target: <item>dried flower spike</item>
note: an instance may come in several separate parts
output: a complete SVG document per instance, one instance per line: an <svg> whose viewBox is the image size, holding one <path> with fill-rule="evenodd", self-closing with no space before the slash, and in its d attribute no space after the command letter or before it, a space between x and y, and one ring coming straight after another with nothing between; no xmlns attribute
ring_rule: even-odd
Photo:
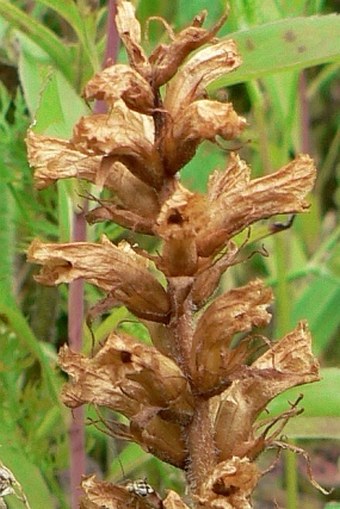
<svg viewBox="0 0 340 509"><path fill-rule="evenodd" d="M225 16L210 30L202 28L206 13L198 14L189 27L176 34L164 23L170 37L170 44L159 44L148 58L141 45L141 31L131 2L119 0L116 20L119 33L128 54L129 65L116 64L95 75L85 87L84 95L88 100L97 99L107 101L107 114L94 114L80 119L68 141L29 132L27 138L29 160L34 167L37 187L42 188L58 180L73 177L87 181L106 192L106 199L96 198L97 207L89 212L89 222L113 221L132 230L156 237L161 241L161 252L151 255L125 242L115 246L106 236L96 243L53 244L35 240L29 248L28 259L43 266L36 279L42 284L55 285L83 278L103 291L103 300L93 308L92 316L123 305L148 328L153 345L146 345L126 333L113 331L90 359L63 346L59 355L60 366L71 376L62 393L63 402L71 408L87 403L121 412L127 419L127 423L103 421L109 434L135 442L159 458L185 470L190 495L185 501L171 490L162 500L147 483L124 486L101 482L90 476L83 480L82 509L116 508L211 509L244 509L252 507L251 496L261 475L255 459L267 447L276 443L277 429L268 433L281 417L266 421L266 430L260 433L256 420L273 398L290 387L319 380L318 364L311 351L311 337L306 323L302 322L277 343L264 339L260 355L254 347L253 329L269 324L272 292L258 279L214 297L221 275L241 259L233 237L253 223L277 214L304 212L308 207L305 197L312 188L316 170L309 156L301 155L273 174L251 180L249 166L235 153L231 153L224 172L212 172L206 195L189 191L179 181L178 172L193 156L203 140L215 142L217 136L227 140L237 137L246 126L246 120L235 112L232 105L208 99L205 88L210 82L242 65L234 40L216 40L215 36ZM285 420L298 411L294 407L280 419ZM235 334L242 334L242 341L235 343Z"/></svg>

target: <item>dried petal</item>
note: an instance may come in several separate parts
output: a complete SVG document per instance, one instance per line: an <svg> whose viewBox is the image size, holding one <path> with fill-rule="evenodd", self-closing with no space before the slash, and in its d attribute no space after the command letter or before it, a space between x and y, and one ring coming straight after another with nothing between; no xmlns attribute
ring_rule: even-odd
<svg viewBox="0 0 340 509"><path fill-rule="evenodd" d="M175 173L189 161L195 153L197 147L204 139L214 141L217 135L226 140L232 139L239 135L246 125L246 121L243 117L239 117L234 110L231 103L221 103L216 101L204 100L198 100L186 107L182 112L178 114L175 122L170 123L164 138L162 146L167 172Z"/></svg>
<svg viewBox="0 0 340 509"><path fill-rule="evenodd" d="M243 377L233 382L231 386L221 396L220 408L216 418L215 426L216 432L216 444L220 452L220 460L227 459L234 455L238 455L238 450L244 450L242 442L251 442L253 438L253 424L259 414L274 397L292 387L319 380L319 368L318 363L311 351L311 337L306 323L301 321L295 330L288 334L254 362L250 368L245 368Z"/></svg>
<svg viewBox="0 0 340 509"><path fill-rule="evenodd" d="M199 499L201 504L208 508L233 509L251 509L252 505L250 504L249 499L261 476L261 473L256 465L247 458L241 458L234 456L228 460L218 464L201 488Z"/></svg>
<svg viewBox="0 0 340 509"><path fill-rule="evenodd" d="M167 276L186 275L190 275L196 270L197 260L196 246L195 239L196 235L195 226L195 220L198 223L204 210L205 202L203 198L196 194L190 192L177 182L174 192L163 204L154 229L161 238L165 241L163 246L162 261L159 268L164 271Z"/></svg>
<svg viewBox="0 0 340 509"><path fill-rule="evenodd" d="M28 261L44 265L41 272L35 279L39 282L46 285L55 285L82 278L86 281L114 294L116 298L138 316L158 321L166 322L169 309L169 301L166 293L162 286L147 269L148 260L136 254L127 243L116 246L103 236L100 243L92 243L82 242L62 244L44 243L38 240L33 241L28 251Z"/></svg>
<svg viewBox="0 0 340 509"><path fill-rule="evenodd" d="M142 499L136 499L126 486L120 485L115 485L111 483L97 480L95 474L84 478L81 484L81 487L85 494L85 496L81 498L80 509L101 509L104 507L107 509L122 509L126 507L133 509L150 509L150 506Z"/></svg>
<svg viewBox="0 0 340 509"><path fill-rule="evenodd" d="M166 509L189 509L189 508L183 501L177 493L169 489L166 497L163 501L163 508Z"/></svg>
<svg viewBox="0 0 340 509"><path fill-rule="evenodd" d="M147 407L153 407L162 410L162 415L165 419L181 421L188 420L192 414L193 401L188 383L181 371L173 361L159 352L156 348L141 343L126 335L111 333L107 339L104 345L94 357L89 359L79 354L74 354L66 347L60 352L60 363L64 370L71 374L74 380L64 388L64 402L69 406L73 407L89 402L116 410L129 417L137 414Z"/></svg>
<svg viewBox="0 0 340 509"><path fill-rule="evenodd" d="M201 392L210 390L214 387L223 387L223 383L227 382L229 373L233 371L245 361L244 356L248 351L243 343L231 350L230 345L234 335L240 332L244 333L249 331L254 327L262 327L269 323L271 316L267 311L272 299L272 291L264 286L263 282L257 279L242 287L230 290L219 297L208 307L198 321L193 339L192 348L194 362L193 369L193 377L197 386Z"/></svg>
<svg viewBox="0 0 340 509"><path fill-rule="evenodd" d="M117 3L117 7L116 26L121 39L127 51L130 65L142 76L146 79L151 78L151 67L143 49L140 44L141 36L141 28L139 23L135 16L135 9L133 5L130 1L120 0Z"/></svg>
<svg viewBox="0 0 340 509"><path fill-rule="evenodd" d="M222 246L229 238L256 221L270 217L277 214L302 212L307 209L308 205L304 198L311 189L315 180L316 172L312 159L307 155L300 155L294 160L276 172L254 180L250 180L250 171L246 164L236 155L232 153L227 170L224 174L215 172L209 182L210 220L207 219L206 224L199 233L197 240L198 253L203 256L209 256Z"/></svg>
<svg viewBox="0 0 340 509"><path fill-rule="evenodd" d="M84 90L84 96L89 100L93 99L104 100L111 105L120 99L123 99L126 105L131 109L140 113L151 114L154 107L154 96L151 88L148 82L139 74L128 66L123 64L117 64L111 66L96 74L87 84Z"/></svg>
<svg viewBox="0 0 340 509"><path fill-rule="evenodd" d="M194 18L191 26L184 29L175 36L170 45L161 44L155 48L149 59L150 62L153 66L153 81L155 87L159 87L170 80L175 74L180 66L188 55L190 53L204 44L210 41L224 23L227 17L227 13L222 16L210 30L205 29L201 27L206 17L206 11L203 11Z"/></svg>
<svg viewBox="0 0 340 509"><path fill-rule="evenodd" d="M109 114L95 114L81 118L74 128L72 142L79 151L95 155L114 156L127 167L137 177L153 187L160 187L162 179L162 168L159 155L154 145L153 121L150 117L129 110L123 101L117 101Z"/></svg>
<svg viewBox="0 0 340 509"><path fill-rule="evenodd" d="M155 415L146 421L137 417L132 419L130 427L132 440L138 443L145 450L162 460L179 468L184 469L187 461L187 449L183 433L183 428L179 423L166 421L162 419L159 415Z"/></svg>
<svg viewBox="0 0 340 509"><path fill-rule="evenodd" d="M34 178L37 188L41 189L60 179L75 177L86 180L107 188L114 192L117 199L117 205L109 203L104 205L100 210L89 214L90 222L110 219L120 224L145 233L151 233L154 220L159 212L159 205L156 191L136 177L121 163L116 161L114 157L108 156L91 155L80 151L74 147L73 143L68 141L41 135L29 131L26 139L30 164L35 168Z"/></svg>
<svg viewBox="0 0 340 509"><path fill-rule="evenodd" d="M36 187L40 189L44 188L58 180L72 177L76 177L87 180L91 182L95 182L97 172L101 163L102 157L98 155L92 155L80 151L69 141L47 136L37 134L29 129L26 140L28 152L28 158L30 165L36 169L34 175Z"/></svg>
<svg viewBox="0 0 340 509"><path fill-rule="evenodd" d="M239 250L236 244L230 241L227 246L226 252L221 256L216 259L210 260L212 259L205 260L199 270L197 271L191 293L192 300L197 309L203 306L210 296L217 288L221 276L228 268L234 264Z"/></svg>
<svg viewBox="0 0 340 509"><path fill-rule="evenodd" d="M164 102L164 106L171 114L176 123L177 117L182 111L186 107L197 99L202 99L207 85L219 77L237 68L241 63L241 58L238 54L234 40L224 40L216 44L203 49L198 52L181 67L177 74L172 80L168 86Z"/></svg>

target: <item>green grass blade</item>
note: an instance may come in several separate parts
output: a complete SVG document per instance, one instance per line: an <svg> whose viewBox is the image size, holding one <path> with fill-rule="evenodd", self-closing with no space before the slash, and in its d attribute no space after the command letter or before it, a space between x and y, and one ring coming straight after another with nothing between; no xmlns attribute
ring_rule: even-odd
<svg viewBox="0 0 340 509"><path fill-rule="evenodd" d="M20 484L32 509L37 508L52 509L55 505L55 501L53 496L50 492L46 483L41 473L36 465L29 460L21 447L12 442L11 437L8 433L8 429L6 429L6 433L1 435L6 438L6 442L0 442L0 459L4 465L12 471L15 477ZM12 495L6 498L9 509L22 509L24 504ZM0 426L1 432L3 427Z"/></svg>
<svg viewBox="0 0 340 509"><path fill-rule="evenodd" d="M56 66L56 67L60 69L67 79L72 82L73 68L71 56L67 46L50 30L35 19L22 11L11 3L6 0L0 0L0 15L12 26L24 34L47 53Z"/></svg>
<svg viewBox="0 0 340 509"><path fill-rule="evenodd" d="M99 62L94 43L95 34L92 29L95 27L94 18L89 11L83 15L73 0L63 0L62 2L59 0L37 0L42 4L52 9L68 22L75 32L80 40L89 60L91 63L93 72L99 69ZM92 37L90 36L92 31Z"/></svg>
<svg viewBox="0 0 340 509"><path fill-rule="evenodd" d="M254 27L254 28L229 34L228 38L235 39L243 59L243 64L240 68L216 81L210 87L211 91L227 85L231 85L259 78L266 75L291 70L297 70L333 61L340 61L340 17L335 14L321 16L290 18Z"/></svg>
<svg viewBox="0 0 340 509"><path fill-rule="evenodd" d="M340 295L340 279L327 274L319 274L308 286L297 302L296 302L292 311L291 325L295 326L298 320L305 318L308 322L313 336L313 351L318 356L325 348L340 324L340 315L339 311Z"/></svg>
<svg viewBox="0 0 340 509"><path fill-rule="evenodd" d="M28 350L30 351L40 364L43 375L48 388L51 399L62 411L62 406L58 396L59 392L59 388L57 387L55 374L50 365L46 355L38 340L33 333L22 313L13 305L10 306L0 301L0 315L6 319L10 327L23 342Z"/></svg>

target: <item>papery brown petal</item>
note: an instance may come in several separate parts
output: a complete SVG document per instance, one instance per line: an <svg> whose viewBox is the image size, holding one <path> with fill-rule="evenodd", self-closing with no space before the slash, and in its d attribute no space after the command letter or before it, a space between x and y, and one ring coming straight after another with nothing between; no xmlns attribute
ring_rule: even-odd
<svg viewBox="0 0 340 509"><path fill-rule="evenodd" d="M151 118L128 109L122 100L116 103L109 114L95 114L81 118L74 128L72 142L79 151L105 156L114 156L127 167L139 179L154 187L159 187L162 180L162 168L159 155L153 143L153 124Z"/></svg>
<svg viewBox="0 0 340 509"><path fill-rule="evenodd" d="M196 386L203 391L211 390L214 386L223 387L223 380L226 381L227 375L237 367L237 363L245 362L244 356L248 350L242 342L236 349L230 350L230 344L235 333L248 332L254 327L263 327L269 323L271 316L267 311L272 299L272 291L264 286L263 282L257 279L242 287L230 290L219 297L208 307L198 321L193 338L192 349L194 361L193 372L193 377L196 381Z"/></svg>
<svg viewBox="0 0 340 509"><path fill-rule="evenodd" d="M84 96L89 100L93 99L104 100L108 103L113 104L119 99L123 99L126 105L131 109L140 113L151 114L154 107L154 95L148 82L143 77L130 67L124 64L118 64L108 67L95 75L86 85L84 91Z"/></svg>
<svg viewBox="0 0 340 509"><path fill-rule="evenodd" d="M28 153L28 159L31 166L35 168L34 178L36 187L40 189L44 188L58 180L73 177L81 178L95 183L96 173L100 165L102 158L101 156L82 152L76 149L71 142L53 137L36 134L30 129L27 134L26 141Z"/></svg>
<svg viewBox="0 0 340 509"><path fill-rule="evenodd" d="M243 117L239 117L234 110L231 103L221 103L216 101L204 100L200 100L192 103L188 106L182 112L178 114L175 122L170 125L163 141L162 149L166 167L168 172L175 173L191 159L195 153L197 147L204 139L214 141L217 135L226 140L233 139L239 135L246 125L246 121Z"/></svg>
<svg viewBox="0 0 340 509"><path fill-rule="evenodd" d="M207 508L248 509L252 508L249 499L261 476L261 473L256 465L247 458L241 458L234 456L228 460L218 464L201 489L199 498L202 505Z"/></svg>
<svg viewBox="0 0 340 509"><path fill-rule="evenodd" d="M191 291L193 303L198 309L203 306L208 299L217 288L221 276L228 268L234 264L239 250L237 245L231 241L227 245L226 253L215 260L216 259L208 259L203 262L202 265L196 274L194 283Z"/></svg>
<svg viewBox="0 0 340 509"><path fill-rule="evenodd" d="M153 66L153 82L157 88L169 81L174 75L187 56L194 50L211 40L224 23L227 17L227 13L221 17L215 25L209 30L201 28L206 16L206 11L203 11L194 18L191 26L184 29L175 36L173 41L169 45L163 44L157 46L148 59Z"/></svg>
<svg viewBox="0 0 340 509"><path fill-rule="evenodd" d="M141 343L126 335L111 333L104 345L93 358L88 359L78 354L73 354L66 346L60 353L60 363L62 368L74 377L74 381L66 385L64 389L64 401L69 406L76 406L90 402L116 410L129 417L140 413L143 408L152 407L160 409L165 408L164 417L181 421L191 417L193 404L189 386L181 371L173 361L159 352L156 348Z"/></svg>
<svg viewBox="0 0 340 509"><path fill-rule="evenodd" d="M179 423L166 421L156 415L147 422L140 421L137 419L131 419L130 429L132 436L132 440L139 444L145 450L162 460L179 468L185 468L187 453L185 441L183 437L182 428Z"/></svg>
<svg viewBox="0 0 340 509"><path fill-rule="evenodd" d="M147 268L148 261L144 257L137 255L127 243L116 246L103 236L100 243L92 243L82 242L62 244L44 243L38 240L33 241L28 251L28 261L43 265L41 272L35 279L39 282L46 285L56 285L62 283L68 283L76 279L82 278L86 281L99 287L108 292L113 293L118 300L125 305L136 315L158 321L166 322L169 309L169 301L166 293L162 286L151 274Z"/></svg>
<svg viewBox="0 0 340 509"><path fill-rule="evenodd" d="M312 189L316 175L316 171L312 159L307 155L300 155L294 160L276 172L254 180L250 180L250 170L242 160L236 155L232 153L226 173L214 173L209 183L210 220L205 228L201 230L197 239L198 253L203 256L208 256L221 247L225 241L254 222L278 214L302 212L307 209L308 205L304 198L308 192Z"/></svg>
<svg viewBox="0 0 340 509"><path fill-rule="evenodd" d="M198 52L184 64L170 83L167 90L164 102L164 106L170 113L175 121L182 110L197 99L201 99L205 91L207 85L219 77L237 68L241 63L241 59L237 52L236 45L233 40L224 40L216 44L203 49Z"/></svg>
<svg viewBox="0 0 340 509"><path fill-rule="evenodd" d="M135 15L135 9L133 5L130 1L120 0L117 3L117 9L116 24L119 35L127 51L130 65L140 74L146 79L151 77L151 67L142 47L140 44L141 38L141 27Z"/></svg>
<svg viewBox="0 0 340 509"><path fill-rule="evenodd" d="M95 475L89 475L91 476L84 477L81 486L85 494L80 503L80 509L103 509L104 506L107 509L122 509L128 507L132 509L150 509L150 506L142 498L139 502L128 490L126 486L120 485L115 485L111 483L102 481L98 481Z"/></svg>
<svg viewBox="0 0 340 509"><path fill-rule="evenodd" d="M122 226L138 233L151 234L153 233L153 221L148 218L145 218L130 211L122 208L117 205L106 202L102 202L104 206L97 207L89 212L86 216L87 222L91 224L106 221L114 222Z"/></svg>
<svg viewBox="0 0 340 509"><path fill-rule="evenodd" d="M252 441L253 435L252 427L255 420L259 414L274 397L292 387L319 380L319 367L318 362L311 352L311 336L306 323L302 321L295 330L288 334L254 362L250 368L244 367L244 376L240 379L234 381L230 388L222 394L220 408L216 418L215 426L216 432L216 444L221 452L220 459L226 459L237 453L237 448L243 449L242 442Z"/></svg>
<svg viewBox="0 0 340 509"><path fill-rule="evenodd" d="M169 489L166 497L163 501L163 508L166 509L189 509L189 508L183 501L177 493Z"/></svg>
<svg viewBox="0 0 340 509"><path fill-rule="evenodd" d="M268 324L272 316L266 311L273 298L272 292L270 288L266 288L261 280L257 279L244 286L230 290L214 300L214 302L208 307L200 318L195 329L193 351L207 350L203 354L206 355L211 347L216 343L223 343L229 347L233 335L239 332L248 332L254 327L262 327ZM204 360L201 358L199 364Z"/></svg>
<svg viewBox="0 0 340 509"><path fill-rule="evenodd" d="M147 218L156 218L160 209L157 192L152 188L137 178L122 164L118 162L114 162L114 158L104 157L100 166L105 168L102 170L107 177L104 183L105 187L113 191L125 208Z"/></svg>
<svg viewBox="0 0 340 509"><path fill-rule="evenodd" d="M197 259L195 237L196 237L195 224L200 221L202 213L206 204L203 197L189 191L177 182L176 188L171 196L164 203L160 211L154 231L164 240L161 269L169 276L184 275L191 275L196 269Z"/></svg>

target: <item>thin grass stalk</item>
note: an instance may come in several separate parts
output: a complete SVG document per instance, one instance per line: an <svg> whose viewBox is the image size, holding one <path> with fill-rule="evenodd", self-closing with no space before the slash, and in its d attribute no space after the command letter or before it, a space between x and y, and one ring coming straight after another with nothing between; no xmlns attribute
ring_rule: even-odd
<svg viewBox="0 0 340 509"><path fill-rule="evenodd" d="M73 410L73 417L70 427L70 475L71 505L72 509L78 508L81 494L80 487L81 480L86 470L85 435L84 408L80 407ZM68 313L69 318L68 325L68 330L69 344L74 351L80 352L82 348L83 338L84 304L84 282L82 278L71 283L69 292ZM119 40L115 22L116 5L115 0L109 0L107 28L107 41L103 66L104 67L109 63L111 64L115 62L119 45ZM80 213L76 211L73 214L73 226L72 241L77 242L86 241L86 220L85 216L88 208L87 200L84 200L83 209ZM101 101L96 101L93 112L97 113L105 111L105 104Z"/></svg>

